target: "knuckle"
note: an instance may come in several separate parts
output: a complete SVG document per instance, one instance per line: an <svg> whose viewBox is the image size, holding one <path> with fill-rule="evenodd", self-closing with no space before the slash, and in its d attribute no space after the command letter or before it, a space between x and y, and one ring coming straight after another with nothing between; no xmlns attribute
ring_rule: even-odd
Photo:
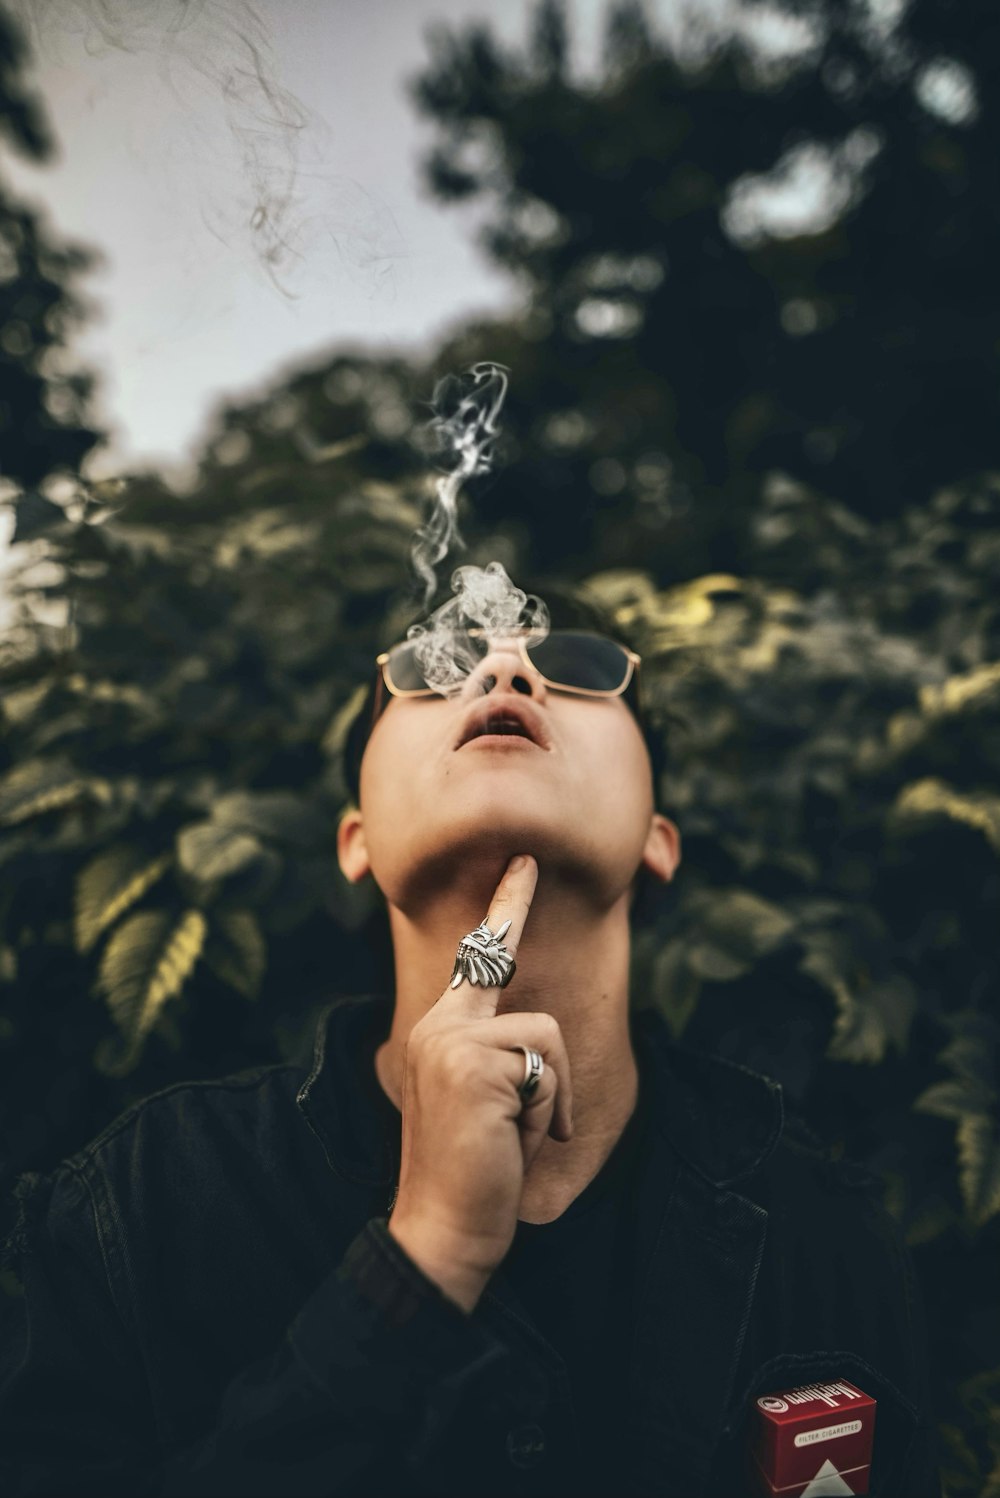
<svg viewBox="0 0 1000 1498"><path fill-rule="evenodd" d="M551 1042L561 1041L561 1030L558 1020L548 1012L540 1012L534 1015L534 1022L539 1036L544 1040Z"/></svg>
<svg viewBox="0 0 1000 1498"><path fill-rule="evenodd" d="M451 1038L450 1043L444 1044L437 1048L435 1070L442 1085L450 1090L459 1090L468 1085L473 1068L472 1048L460 1041Z"/></svg>
<svg viewBox="0 0 1000 1498"><path fill-rule="evenodd" d="M447 1050L449 1037L439 1030L431 1028L421 1030L418 1023L411 1032L406 1043L405 1052L408 1065L422 1073L432 1069L438 1070L440 1058Z"/></svg>
<svg viewBox="0 0 1000 1498"><path fill-rule="evenodd" d="M412 1029L404 1044L404 1053L408 1061L417 1062L425 1052L431 1040L431 1032L421 1028L422 1022L418 1022Z"/></svg>
<svg viewBox="0 0 1000 1498"><path fill-rule="evenodd" d="M484 1071L484 1047L469 1034L467 1026L429 1029L419 1034L414 1043L415 1025L406 1045L406 1067L419 1096L426 1100L433 1095L464 1099L474 1099L482 1095Z"/></svg>

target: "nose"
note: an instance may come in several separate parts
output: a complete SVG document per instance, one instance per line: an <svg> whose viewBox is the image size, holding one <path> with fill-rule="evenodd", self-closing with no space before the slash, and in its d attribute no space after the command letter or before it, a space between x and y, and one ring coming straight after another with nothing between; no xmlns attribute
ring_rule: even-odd
<svg viewBox="0 0 1000 1498"><path fill-rule="evenodd" d="M543 702L546 696L545 684L540 675L526 664L515 647L507 648L494 647L477 665L468 678L465 695L474 696L495 691L500 693L514 691Z"/></svg>

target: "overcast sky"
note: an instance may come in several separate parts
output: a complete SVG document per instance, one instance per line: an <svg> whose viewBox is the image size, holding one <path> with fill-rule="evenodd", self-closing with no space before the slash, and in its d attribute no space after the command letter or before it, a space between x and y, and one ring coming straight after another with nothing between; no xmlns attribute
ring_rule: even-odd
<svg viewBox="0 0 1000 1498"><path fill-rule="evenodd" d="M417 160L430 135L408 98L407 83L427 61L427 27L487 18L512 43L525 35L528 0L276 0L206 0L195 6L176 0L17 0L12 7L28 23L35 56L33 75L44 97L59 145L59 160L39 169L5 158L4 169L22 195L44 205L57 232L96 247L104 258L84 284L96 308L77 345L101 381L99 416L113 437L99 470L118 471L137 462L175 463L193 448L220 396L252 392L296 360L354 341L376 352L423 344L471 313L510 307L515 289L474 246L475 210L456 211L431 201L421 186ZM276 227L289 244L270 279L260 256L271 247L266 224L254 234L247 224L262 182L275 197L290 187L289 209ZM595 66L604 0L575 0L576 60L583 70ZM268 101L252 80L234 98L223 86L250 61L252 46L276 97ZM259 128L262 112L289 126ZM179 29L172 24L181 14L196 18Z"/></svg>

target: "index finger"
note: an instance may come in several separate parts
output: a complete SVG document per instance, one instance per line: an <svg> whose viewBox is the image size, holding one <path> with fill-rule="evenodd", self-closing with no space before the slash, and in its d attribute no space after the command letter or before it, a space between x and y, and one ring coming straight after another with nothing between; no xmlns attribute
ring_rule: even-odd
<svg viewBox="0 0 1000 1498"><path fill-rule="evenodd" d="M511 859L497 887L485 922L512 954L516 955L536 887L538 875L537 863L531 855L520 854ZM500 934L500 927L504 927L504 934Z"/></svg>
<svg viewBox="0 0 1000 1498"><path fill-rule="evenodd" d="M516 855L509 863L497 887L484 921L495 941L502 944L512 956L517 952L536 887L538 875L537 862L529 855ZM474 984L459 974L449 983L449 989L459 989L464 1000L474 994L481 995L489 1012L495 1014L502 989L499 985Z"/></svg>

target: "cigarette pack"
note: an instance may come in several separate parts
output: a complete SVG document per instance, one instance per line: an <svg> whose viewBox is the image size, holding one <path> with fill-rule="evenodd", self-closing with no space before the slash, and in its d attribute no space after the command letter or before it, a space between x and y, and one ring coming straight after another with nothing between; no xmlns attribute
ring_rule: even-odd
<svg viewBox="0 0 1000 1498"><path fill-rule="evenodd" d="M750 1449L750 1471L759 1494L772 1498L824 1498L829 1495L865 1495L868 1491L877 1401L844 1379L813 1383L757 1397Z"/></svg>

